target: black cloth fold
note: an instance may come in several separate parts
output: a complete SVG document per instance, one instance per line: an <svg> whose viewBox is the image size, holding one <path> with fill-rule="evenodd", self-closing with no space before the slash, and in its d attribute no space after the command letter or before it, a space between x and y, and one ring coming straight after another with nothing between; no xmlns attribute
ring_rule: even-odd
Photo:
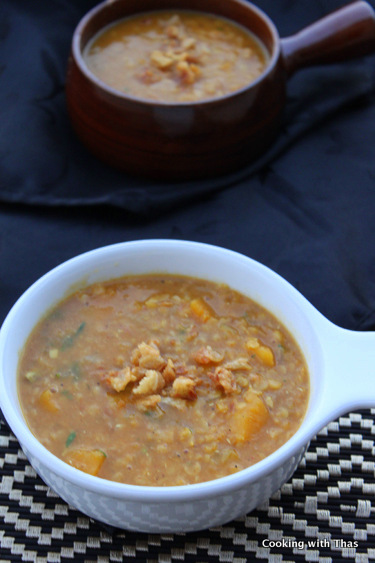
<svg viewBox="0 0 375 563"><path fill-rule="evenodd" d="M338 64L302 70L290 79L283 124L275 141L266 153L255 162L229 176L198 182L157 183L131 177L106 166L93 157L80 143L71 128L66 109L64 88L66 67L72 34L81 17L96 3L92 0L16 0L3 0L0 4L0 194L0 311L3 318L16 298L38 277L52 267L78 253L110 243L141 238L178 238L212 243L236 250L254 258L276 270L300 290L320 311L337 324L357 330L370 330L375 328L375 153L375 55ZM343 4L345 0L257 1L276 24L282 37L288 36Z"/></svg>
<svg viewBox="0 0 375 563"><path fill-rule="evenodd" d="M164 183L133 177L109 167L92 156L76 137L70 125L65 102L65 74L71 39L74 29L82 15L96 4L92 0L78 1L58 0L29 2L25 0L3 0L0 9L0 65L1 77L0 100L0 200L4 202L51 206L75 206L105 204L116 206L143 217L152 216L233 186L242 181L249 181L249 190L252 176L277 159L302 137L329 119L333 119L355 104L371 104L375 88L374 56L338 65L302 70L288 81L288 95L283 124L274 143L260 158L232 174L204 181ZM297 7L293 6L293 21L290 17L291 3L284 0L275 4L268 0L259 0L258 5L268 12L283 36L296 31L344 3L334 0L324 4L302 0Z"/></svg>

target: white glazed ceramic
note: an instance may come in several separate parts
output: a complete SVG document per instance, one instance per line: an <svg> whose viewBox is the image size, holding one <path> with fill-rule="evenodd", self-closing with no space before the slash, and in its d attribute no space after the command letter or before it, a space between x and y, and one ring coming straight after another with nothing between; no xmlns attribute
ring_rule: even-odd
<svg viewBox="0 0 375 563"><path fill-rule="evenodd" d="M360 408L375 406L375 384L373 378L375 358L375 333L355 333L338 327L321 315L302 295L280 276L259 263L235 252L204 244L171 240L147 240L119 244L98 249L69 260L45 275L28 289L15 304L3 324L0 335L0 405L6 419L36 471L64 500L89 516L116 527L151 533L186 532L220 525L249 512L272 495L295 471L310 439L327 423L341 414ZM288 442L264 460L238 473L209 482L179 487L149 487L120 484L88 475L64 463L44 448L28 429L19 406L16 382L16 374L19 355L32 328L48 309L72 291L97 281L146 272L178 273L226 283L257 301L280 319L298 341L308 363L311 385L311 393L307 413L299 430Z"/></svg>

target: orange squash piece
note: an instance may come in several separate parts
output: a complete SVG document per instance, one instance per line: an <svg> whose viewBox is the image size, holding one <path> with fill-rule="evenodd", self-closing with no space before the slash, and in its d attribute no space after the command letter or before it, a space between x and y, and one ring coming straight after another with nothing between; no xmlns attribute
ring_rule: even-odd
<svg viewBox="0 0 375 563"><path fill-rule="evenodd" d="M248 391L245 396L245 401L238 404L234 413L230 424L231 432L231 442L235 444L240 444L252 438L264 425L268 419L269 413L262 399L258 395L251 391Z"/></svg>
<svg viewBox="0 0 375 563"><path fill-rule="evenodd" d="M100 450L96 449L92 450L80 449L72 449L67 452L64 457L66 462L78 469L92 475L96 475L99 473L100 469L106 458L105 453Z"/></svg>
<svg viewBox="0 0 375 563"><path fill-rule="evenodd" d="M49 389L45 389L40 396L39 400L42 406L47 410L52 413L55 413L59 411L59 406L56 401L54 396L55 394Z"/></svg>
<svg viewBox="0 0 375 563"><path fill-rule="evenodd" d="M210 306L205 302L203 298L199 297L194 299L190 303L190 307L192 311L202 322L206 322L214 316L213 312Z"/></svg>
<svg viewBox="0 0 375 563"><path fill-rule="evenodd" d="M268 346L262 343L259 339L255 338L250 338L246 344L246 348L250 355L254 355L265 365L268 367L273 367L275 364L275 358L272 349Z"/></svg>

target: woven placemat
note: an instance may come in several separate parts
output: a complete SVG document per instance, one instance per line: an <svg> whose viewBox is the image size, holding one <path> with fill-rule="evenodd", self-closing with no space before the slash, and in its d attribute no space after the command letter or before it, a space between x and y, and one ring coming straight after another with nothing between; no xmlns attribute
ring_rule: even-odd
<svg viewBox="0 0 375 563"><path fill-rule="evenodd" d="M316 561L326 563L350 560L360 563L375 561L375 464L374 459L375 409L351 413L330 424L315 437L293 478L266 502L256 510L223 526L196 533L168 535L144 534L109 528L85 516L65 503L37 476L24 455L17 441L2 419L0 427L0 561L66 562L71 561L100 562L134 561L161 562L218 561L240 563L256 560L267 560L274 563Z"/></svg>

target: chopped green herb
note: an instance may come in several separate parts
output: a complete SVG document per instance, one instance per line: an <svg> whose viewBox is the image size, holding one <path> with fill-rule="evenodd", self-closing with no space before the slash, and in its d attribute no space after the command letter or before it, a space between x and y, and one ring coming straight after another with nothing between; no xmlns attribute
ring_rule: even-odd
<svg viewBox="0 0 375 563"><path fill-rule="evenodd" d="M78 361L74 361L76 362L73 362L70 368L71 375L72 375L75 380L78 380L81 376L82 375L80 365Z"/></svg>
<svg viewBox="0 0 375 563"><path fill-rule="evenodd" d="M72 432L71 432L67 438L66 443L65 442L66 447L69 447L75 439L76 437L76 432L74 431Z"/></svg>
<svg viewBox="0 0 375 563"><path fill-rule="evenodd" d="M49 320L55 320L60 319L63 317L63 313L62 313L61 309L57 309L53 311L52 311L48 317Z"/></svg>
<svg viewBox="0 0 375 563"><path fill-rule="evenodd" d="M69 377L74 377L72 378L76 381L80 378L82 374L82 370L81 369L80 364L78 361L74 361L68 368L63 369L60 371L55 373L55 378L58 379Z"/></svg>
<svg viewBox="0 0 375 563"><path fill-rule="evenodd" d="M68 399L71 400L73 399L73 395L70 391L66 390L62 390L60 393Z"/></svg>
<svg viewBox="0 0 375 563"><path fill-rule="evenodd" d="M247 311L245 311L244 315L243 313L243 318L249 323L247 324L252 324L251 321L250 315L249 315Z"/></svg>
<svg viewBox="0 0 375 563"><path fill-rule="evenodd" d="M107 457L107 455L103 450L99 449L99 450L103 455L106 459Z"/></svg>
<svg viewBox="0 0 375 563"><path fill-rule="evenodd" d="M79 326L75 332L69 335L65 336L62 342L61 346L61 350L63 351L70 347L74 344L76 339L79 335L84 330L86 323L82 322Z"/></svg>

